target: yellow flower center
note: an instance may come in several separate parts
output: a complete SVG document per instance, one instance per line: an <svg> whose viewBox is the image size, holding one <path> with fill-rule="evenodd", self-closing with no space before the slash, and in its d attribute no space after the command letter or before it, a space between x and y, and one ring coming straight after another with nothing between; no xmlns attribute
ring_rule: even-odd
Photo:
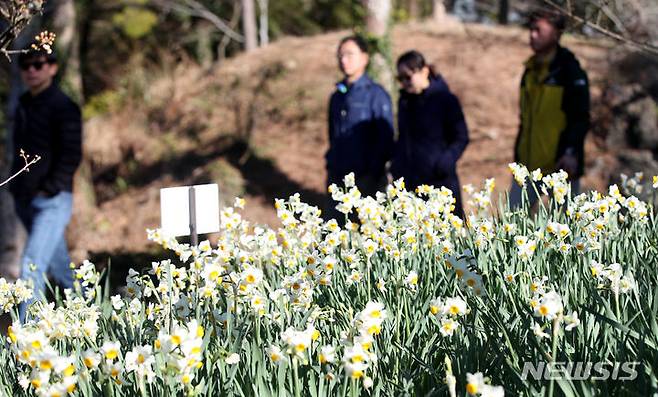
<svg viewBox="0 0 658 397"><path fill-rule="evenodd" d="M65 368L63 372L64 376L68 377L73 375L75 371L75 367L71 364L69 366Z"/></svg>
<svg viewBox="0 0 658 397"><path fill-rule="evenodd" d="M367 330L371 335L376 334L378 335L381 331L381 327L379 325L375 324L371 325Z"/></svg>
<svg viewBox="0 0 658 397"><path fill-rule="evenodd" d="M364 357L362 355L358 354L356 355L354 355L351 359L352 363L359 363L364 361Z"/></svg>
<svg viewBox="0 0 658 397"><path fill-rule="evenodd" d="M359 370L354 370L356 371L353 371L351 376L352 376L353 379L358 379L362 377L363 377L364 374L363 371Z"/></svg>
<svg viewBox="0 0 658 397"><path fill-rule="evenodd" d="M466 391L470 394L472 395L476 395L478 391L478 387L477 385L472 383L468 383L466 387Z"/></svg>
<svg viewBox="0 0 658 397"><path fill-rule="evenodd" d="M8 335L10 338L12 342L12 343L16 343L17 339L17 338L14 332L13 333L12 328L10 325L8 328Z"/></svg>

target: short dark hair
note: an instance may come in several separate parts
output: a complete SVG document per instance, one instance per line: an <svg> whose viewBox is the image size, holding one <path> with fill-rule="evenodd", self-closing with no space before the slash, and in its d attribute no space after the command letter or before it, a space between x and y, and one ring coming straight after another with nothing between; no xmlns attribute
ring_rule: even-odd
<svg viewBox="0 0 658 397"><path fill-rule="evenodd" d="M53 64L57 63L57 57L54 51L48 52L42 48L35 44L27 47L25 51L20 53L18 57L18 62L20 63L44 57L48 63Z"/></svg>
<svg viewBox="0 0 658 397"><path fill-rule="evenodd" d="M424 56L419 52L415 50L411 50L406 52L399 57L397 61L397 67L403 67L412 71L417 71L427 66Z"/></svg>
<svg viewBox="0 0 658 397"><path fill-rule="evenodd" d="M347 42L351 41L355 43L363 53L368 53L369 49L369 48L368 44L366 40L363 36L356 34L355 35L351 35L343 38L339 43L339 48L344 44Z"/></svg>
<svg viewBox="0 0 658 397"><path fill-rule="evenodd" d="M535 22L541 19L548 21L554 28L561 32L565 30L567 26L567 19L564 14L556 10L544 8L534 9L528 16L527 26L529 27Z"/></svg>

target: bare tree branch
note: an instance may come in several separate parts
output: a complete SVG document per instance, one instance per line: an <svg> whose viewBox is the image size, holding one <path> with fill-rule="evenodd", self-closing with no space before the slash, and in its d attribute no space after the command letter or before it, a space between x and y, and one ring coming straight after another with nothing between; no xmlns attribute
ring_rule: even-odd
<svg viewBox="0 0 658 397"><path fill-rule="evenodd" d="M38 154L33 156L26 154L21 148L20 155L24 159L25 165L18 171L12 175L4 181L0 183L0 187L1 187L7 184L12 180L24 172L29 172L29 167L34 164L38 162L41 158Z"/></svg>
<svg viewBox="0 0 658 397"><path fill-rule="evenodd" d="M551 0L541 0L546 4L572 19L587 26L608 37L634 48L656 56L658 56L658 46L645 42L640 42L631 38L612 31L596 23L576 15L570 10L564 8Z"/></svg>
<svg viewBox="0 0 658 397"><path fill-rule="evenodd" d="M617 30L618 30L626 37L630 34L620 19L612 11L607 4L601 4L599 10L604 14L605 14L608 19L613 22Z"/></svg>
<svg viewBox="0 0 658 397"><path fill-rule="evenodd" d="M240 43L244 42L244 36L237 32L226 22L214 13L209 10L202 4L195 0L151 0L151 3L160 8L167 10L173 10L183 14L192 16L204 19L212 24L220 31L232 39Z"/></svg>
<svg viewBox="0 0 658 397"><path fill-rule="evenodd" d="M237 27L239 22L242 11L241 6L241 2L235 2L233 8L233 12L230 20L229 21L229 26L234 29ZM226 49L230 43L230 39L228 36L224 35L218 47L218 59L221 60L225 57L226 53Z"/></svg>
<svg viewBox="0 0 658 397"><path fill-rule="evenodd" d="M44 0L2 0L0 7L0 15L7 25L6 29L0 33L0 54L5 55L8 59L11 54L16 52L9 50L11 44L34 16L42 12Z"/></svg>

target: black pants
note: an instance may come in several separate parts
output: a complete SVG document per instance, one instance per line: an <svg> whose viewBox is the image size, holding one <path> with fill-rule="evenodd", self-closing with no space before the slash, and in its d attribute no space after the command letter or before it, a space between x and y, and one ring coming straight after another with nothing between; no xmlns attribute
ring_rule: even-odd
<svg viewBox="0 0 658 397"><path fill-rule="evenodd" d="M460 183L457 175L453 174L443 178L439 178L423 181L418 181L405 177L406 187L408 191L414 191L419 186L423 184L434 186L436 188L446 187L452 191L453 198L455 199L455 204L454 214L465 220L465 215L462 204Z"/></svg>
<svg viewBox="0 0 658 397"><path fill-rule="evenodd" d="M367 175L362 175L355 177L355 183L361 193L362 197L369 196L375 198L377 192L381 191L382 192L386 190L387 181L384 174L379 176ZM345 214L337 211L335 207L339 203L333 200L330 193L327 196L324 213L324 217L325 221L332 219L336 219L340 225L344 225L345 221ZM344 189L343 176L337 176L330 172L327 182L327 187L334 183ZM357 219L356 214L353 214L350 218L354 223Z"/></svg>

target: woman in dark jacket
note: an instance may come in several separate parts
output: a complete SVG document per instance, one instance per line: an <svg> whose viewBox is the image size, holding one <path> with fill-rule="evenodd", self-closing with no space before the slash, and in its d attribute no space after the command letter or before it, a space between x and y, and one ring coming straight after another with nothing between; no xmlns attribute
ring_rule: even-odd
<svg viewBox="0 0 658 397"><path fill-rule="evenodd" d="M395 179L404 177L407 188L411 190L423 184L439 187L444 186L452 191L455 199L455 213L463 218L459 179L456 172L456 164L468 144L468 130L459 100L449 89L445 81L426 62L422 54L416 51L409 51L401 56L397 61L398 79L402 87L399 102L398 122L399 138L396 144L390 172Z"/></svg>

